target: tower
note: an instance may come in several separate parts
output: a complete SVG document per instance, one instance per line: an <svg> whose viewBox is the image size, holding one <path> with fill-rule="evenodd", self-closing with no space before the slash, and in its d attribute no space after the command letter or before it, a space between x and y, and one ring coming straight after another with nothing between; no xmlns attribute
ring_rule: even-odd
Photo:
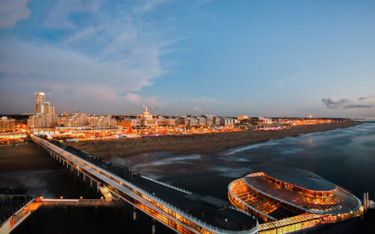
<svg viewBox="0 0 375 234"><path fill-rule="evenodd" d="M44 108L45 100L45 93L41 91L40 91L36 93L35 94L35 107L34 114L40 113L44 113L45 112Z"/></svg>

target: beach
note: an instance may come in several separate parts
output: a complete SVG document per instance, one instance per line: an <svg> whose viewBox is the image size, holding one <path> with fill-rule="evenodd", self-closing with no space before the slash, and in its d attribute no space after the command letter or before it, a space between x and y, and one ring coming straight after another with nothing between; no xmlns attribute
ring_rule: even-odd
<svg viewBox="0 0 375 234"><path fill-rule="evenodd" d="M136 138L127 138L112 140L99 140L75 142L67 142L68 145L76 148L82 150L89 152L95 156L107 159L114 157L121 157L126 158L138 154L156 152L173 152L181 154L200 153L216 153L240 146L248 145L267 141L271 139L276 139L291 136L297 136L301 134L306 134L316 132L320 132L355 126L361 123L356 122L347 121L345 122L336 122L325 124L308 125L300 126L295 126L287 129L271 131L262 131L248 130L232 132L211 133L203 134L194 134L178 136L155 136Z"/></svg>

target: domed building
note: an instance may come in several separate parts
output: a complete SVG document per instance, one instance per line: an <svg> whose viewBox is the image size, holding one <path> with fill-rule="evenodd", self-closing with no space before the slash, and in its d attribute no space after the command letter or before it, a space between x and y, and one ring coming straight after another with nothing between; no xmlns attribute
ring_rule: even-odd
<svg viewBox="0 0 375 234"><path fill-rule="evenodd" d="M265 231L269 230L269 233L276 229L282 233L304 229L326 223L333 223L348 219L357 217L362 215L362 208L361 201L351 193L314 173L305 170L285 168L271 168L257 173L253 173L232 182L228 188L228 194L230 202L235 206L256 215L264 223L260 225L259 231Z"/></svg>

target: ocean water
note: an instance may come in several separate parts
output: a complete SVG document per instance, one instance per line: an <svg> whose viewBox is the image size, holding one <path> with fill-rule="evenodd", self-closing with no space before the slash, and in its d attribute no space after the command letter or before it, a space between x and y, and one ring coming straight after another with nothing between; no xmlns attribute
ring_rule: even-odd
<svg viewBox="0 0 375 234"><path fill-rule="evenodd" d="M227 199L227 186L233 180L251 173L261 171L266 168L273 167L284 167L299 168L309 170L350 191L361 199L364 192L370 192L370 199L375 197L375 123L365 123L351 128L301 135L297 137L288 137L257 144L240 147L216 154L175 155L171 153L155 153L138 155L130 158L131 164L135 166L140 172L152 177L195 192L217 196L223 199Z"/></svg>

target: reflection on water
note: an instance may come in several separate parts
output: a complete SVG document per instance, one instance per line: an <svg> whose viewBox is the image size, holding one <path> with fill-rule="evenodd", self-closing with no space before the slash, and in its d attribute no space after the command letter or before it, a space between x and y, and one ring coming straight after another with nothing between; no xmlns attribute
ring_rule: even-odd
<svg viewBox="0 0 375 234"><path fill-rule="evenodd" d="M171 153L155 153L138 155L130 158L131 164L137 167L140 172L178 186L200 193L214 195L223 199L227 198L227 185L232 180L252 172L259 171L269 167L285 166L310 170L339 185L351 191L357 196L361 198L364 191L375 194L375 150L375 124L367 123L355 127L319 133L304 134L298 137L288 137L281 139L237 148L217 154L185 155L175 155Z"/></svg>

